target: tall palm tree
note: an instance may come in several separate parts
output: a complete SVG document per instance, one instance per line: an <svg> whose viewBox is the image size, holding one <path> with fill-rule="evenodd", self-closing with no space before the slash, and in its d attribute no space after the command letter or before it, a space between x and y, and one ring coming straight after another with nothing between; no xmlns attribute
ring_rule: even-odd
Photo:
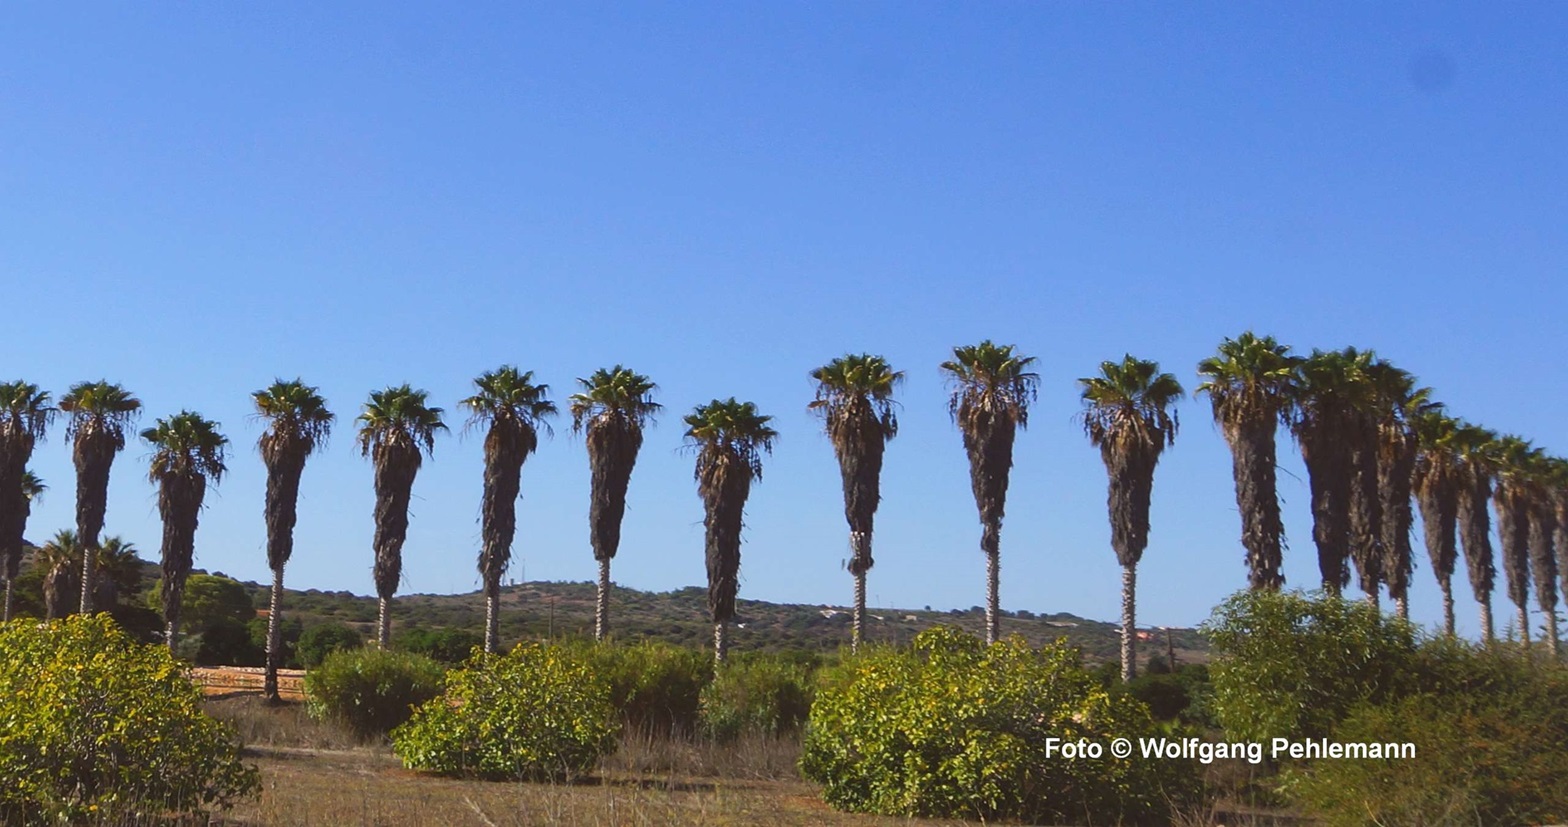
<svg viewBox="0 0 1568 827"><path fill-rule="evenodd" d="M695 477L705 508L705 552L709 586L708 603L714 626L715 662L723 662L726 655L725 629L735 612L744 510L753 481L761 481L763 453L770 453L779 433L768 425L772 417L759 414L753 402L740 403L733 397L700 405L683 418L687 445L697 452Z"/></svg>
<svg viewBox="0 0 1568 827"><path fill-rule="evenodd" d="M662 406L651 400L656 386L648 377L616 364L612 369L598 369L588 377L576 379L581 390L569 398L574 433L584 434L591 470L590 541L599 569L595 617L595 638L602 641L607 636L611 562L618 550L629 482L643 439L643 432Z"/></svg>
<svg viewBox="0 0 1568 827"><path fill-rule="evenodd" d="M1147 544L1153 475L1164 449L1173 444L1180 423L1171 408L1185 393L1174 375L1160 372L1158 362L1137 359L1129 354L1121 362L1103 361L1098 376L1078 379L1086 409L1082 418L1090 442L1098 447L1109 476L1108 501L1112 546L1123 569L1121 658L1123 681L1135 678L1135 601L1136 567Z"/></svg>
<svg viewBox="0 0 1568 827"><path fill-rule="evenodd" d="M142 563L138 556L138 550L134 544L117 535L104 537L100 546L96 563L95 604L100 607L113 607L119 605L121 598L137 595L140 590Z"/></svg>
<svg viewBox="0 0 1568 827"><path fill-rule="evenodd" d="M1527 653L1530 647L1528 603L1530 583L1530 520L1529 463L1535 450L1526 440L1514 435L1504 435L1496 443L1497 464L1496 483L1492 500L1498 523L1498 532L1508 597L1515 604L1521 644Z"/></svg>
<svg viewBox="0 0 1568 827"><path fill-rule="evenodd" d="M219 482L226 471L225 456L228 439L218 432L218 424L189 410L172 416L158 419L154 427L143 430L140 435L154 450L149 469L149 480L159 485L158 507L164 526L161 550L162 583L161 596L169 653L174 654L185 583L193 565L195 536L207 486Z"/></svg>
<svg viewBox="0 0 1568 827"><path fill-rule="evenodd" d="M12 580L17 576L23 552L25 527L30 510L30 499L24 480L28 473L27 466L37 441L42 439L55 410L49 405L49 394L27 381L0 382L0 574L4 574L6 585L4 619L10 618Z"/></svg>
<svg viewBox="0 0 1568 827"><path fill-rule="evenodd" d="M422 463L422 455L432 455L436 433L447 430L442 418L443 408L427 406L428 393L405 384L372 393L356 420L359 424L358 441L363 456L371 458L375 471L375 491L374 578L379 600L378 643L383 650L390 644L390 602L401 580L401 553L408 527L408 508L413 482Z"/></svg>
<svg viewBox="0 0 1568 827"><path fill-rule="evenodd" d="M10 544L1 563L5 580L5 590L3 615L0 620L9 621L12 615L14 581L19 574L25 543L19 531L16 537L8 539ZM25 529L25 523L30 511L32 503L40 499L47 486L32 470L24 470L19 487L22 493L22 503L24 510L18 523Z"/></svg>
<svg viewBox="0 0 1568 827"><path fill-rule="evenodd" d="M1417 387L1415 376L1383 360L1376 360L1366 368L1373 399L1378 509L1381 520L1381 547L1384 557L1380 568L1399 617L1408 620L1408 590L1414 565L1411 534L1414 518L1411 501L1414 471L1419 451L1419 438L1415 425L1421 416L1441 410L1442 404L1431 401L1431 388Z"/></svg>
<svg viewBox="0 0 1568 827"><path fill-rule="evenodd" d="M1486 429L1469 423L1460 423L1454 438L1456 452L1460 465L1458 476L1459 487L1457 518L1468 577L1475 598L1479 606L1482 638L1489 646L1495 639L1491 597L1495 584L1496 570L1490 536L1490 517L1488 505L1492 495L1496 460L1495 456L1496 434Z"/></svg>
<svg viewBox="0 0 1568 827"><path fill-rule="evenodd" d="M514 366L506 365L494 371L485 372L474 380L477 393L459 402L471 413L470 428L486 423L484 487L482 505L482 548L478 561L486 599L485 652L498 652L498 605L502 578L509 564L516 523L516 502L520 495L520 475L524 461L537 449L539 428L550 429L544 419L556 413L556 406L546 398L548 384L533 384L533 372L521 372Z"/></svg>
<svg viewBox="0 0 1568 827"><path fill-rule="evenodd" d="M1367 388L1362 372L1366 356L1352 348L1341 351L1314 350L1310 357L1297 363L1292 391L1293 403L1292 426L1308 470L1314 521L1313 539L1317 547L1323 588L1336 596L1349 581L1348 561L1354 556L1363 589L1375 603L1378 591L1380 559L1375 545L1352 542L1355 479L1357 475L1355 443ZM1364 541L1370 524L1364 512L1359 526ZM1375 464L1371 489L1375 493Z"/></svg>
<svg viewBox="0 0 1568 827"><path fill-rule="evenodd" d="M1553 543L1557 557L1557 568L1560 579L1559 593L1568 596L1568 459L1557 457L1551 460L1548 478L1549 498L1554 511L1555 534Z"/></svg>
<svg viewBox="0 0 1568 827"><path fill-rule="evenodd" d="M82 551L75 532L71 530L62 530L35 551L34 564L45 572L42 583L46 617L52 619L66 617L79 599L80 591L79 579L82 568Z"/></svg>
<svg viewBox="0 0 1568 827"><path fill-rule="evenodd" d="M1232 452L1235 493L1242 524L1241 541L1245 549L1250 589L1277 590L1285 583L1281 570L1284 535L1276 484L1276 426L1288 421L1290 389L1296 357L1290 356L1290 348L1268 336L1260 337L1249 331L1221 343L1217 355L1200 361L1198 371L1205 379L1196 391L1209 396L1215 422L1219 424Z"/></svg>
<svg viewBox="0 0 1568 827"><path fill-rule="evenodd" d="M893 392L906 376L902 371L894 371L883 357L866 354L847 354L811 371L810 377L816 382L815 398L808 408L822 417L840 467L846 520L850 528L850 572L854 579L854 597L851 650L857 649L863 635L866 574L873 565L872 544L875 513L880 501L880 478L886 444L896 435L898 426Z"/></svg>
<svg viewBox="0 0 1568 827"><path fill-rule="evenodd" d="M1459 497L1463 482L1457 442L1459 422L1435 409L1422 412L1412 419L1417 451L1411 479L1421 514L1424 540L1433 571L1442 591L1445 635L1456 636L1452 579L1458 555L1456 537Z"/></svg>
<svg viewBox="0 0 1568 827"><path fill-rule="evenodd" d="M1558 569L1555 535L1557 531L1555 460L1537 448L1525 457L1523 493L1527 504L1528 548L1531 577L1534 583L1538 606L1543 613L1549 654L1553 663L1559 658L1558 628L1556 614L1558 599Z"/></svg>
<svg viewBox="0 0 1568 827"><path fill-rule="evenodd" d="M60 401L59 408L70 416L67 434L73 441L73 459L77 475L76 528L78 542L86 549L97 549L106 511L107 489L114 456L125 446L125 428L135 420L141 407L141 402L122 386L101 380L97 382L81 382L72 386ZM82 555L83 567L81 579L81 611L89 614L93 609L93 585L96 554Z"/></svg>
<svg viewBox="0 0 1568 827"><path fill-rule="evenodd" d="M300 480L307 458L327 441L335 418L316 387L307 385L299 378L287 381L277 378L269 387L251 393L256 415L268 423L257 444L268 473L264 511L267 530L267 560L273 576L268 619L267 650L264 684L264 699L278 701L278 670L281 659L281 624L284 572L293 550Z"/></svg>
<svg viewBox="0 0 1568 827"><path fill-rule="evenodd" d="M986 556L987 576L986 634L988 645L999 637L999 542L1017 429L1027 428L1029 405L1036 399L1039 376L1027 370L1037 359L1018 354L1014 345L997 345L987 339L977 345L953 347L953 358L939 365L952 387L949 405L950 414L960 429L969 461L972 490L982 524L981 551Z"/></svg>

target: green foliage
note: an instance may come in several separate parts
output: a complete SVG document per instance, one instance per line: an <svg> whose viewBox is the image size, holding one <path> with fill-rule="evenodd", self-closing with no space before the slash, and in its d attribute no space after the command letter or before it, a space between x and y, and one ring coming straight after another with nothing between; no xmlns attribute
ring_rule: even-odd
<svg viewBox="0 0 1568 827"><path fill-rule="evenodd" d="M610 702L626 730L657 735L688 734L697 731L701 694L713 677L712 655L697 648L678 646L656 641L641 641L633 644L601 644L586 642L569 645L588 661L595 674L608 685Z"/></svg>
<svg viewBox="0 0 1568 827"><path fill-rule="evenodd" d="M201 695L163 648L139 644L120 631L106 615L40 623L29 620L0 624L0 757L0 820L11 823L99 821L113 824L142 812L195 812L210 806L226 807L260 788L256 769L242 765L233 729L203 714Z"/></svg>
<svg viewBox="0 0 1568 827"><path fill-rule="evenodd" d="M342 623L326 623L309 627L300 634L296 648L296 657L302 668L313 669L320 665L329 654L338 651L359 649L364 643L364 639L358 632Z"/></svg>
<svg viewBox="0 0 1568 827"><path fill-rule="evenodd" d="M1274 736L1295 739L1324 737L1358 704L1379 702L1396 694L1406 682L1416 650L1415 631L1408 623L1382 616L1368 603L1321 595L1258 590L1239 592L1218 607L1203 628L1218 656L1212 667L1212 708L1217 722L1231 739L1266 742Z"/></svg>
<svg viewBox="0 0 1568 827"><path fill-rule="evenodd" d="M372 649L332 651L318 667L306 672L305 687L309 709L316 717L337 720L362 737L384 734L408 720L414 708L440 695L443 690L445 667L430 658L410 653Z"/></svg>
<svg viewBox="0 0 1568 827"><path fill-rule="evenodd" d="M187 578L180 614L183 631L197 633L214 621L229 620L243 624L255 617L256 612L250 596L243 584L225 576L194 573ZM152 609L161 610L161 579L156 582L147 594L147 605Z"/></svg>
<svg viewBox="0 0 1568 827"><path fill-rule="evenodd" d="M304 630L303 622L298 618L289 616L283 619L280 626L281 650L280 668L301 669L297 656L298 643ZM251 647L265 658L268 628L268 619L264 617L255 617L245 625Z"/></svg>
<svg viewBox="0 0 1568 827"><path fill-rule="evenodd" d="M262 666L265 661L265 649L253 641L248 625L229 618L220 617L212 620L199 630L198 635L200 642L194 656L197 665L208 666L226 665L239 666Z"/></svg>
<svg viewBox="0 0 1568 827"><path fill-rule="evenodd" d="M423 655L447 664L459 664L468 660L483 643L483 636L470 630L448 628L432 629L414 627L404 629L394 638L394 649Z"/></svg>
<svg viewBox="0 0 1568 827"><path fill-rule="evenodd" d="M1413 758L1317 760L1287 772L1283 788L1296 804L1325 818L1329 824L1513 825L1560 823L1568 817L1568 754L1559 747L1568 741L1568 675L1561 668L1536 666L1515 657L1440 641L1424 645L1415 662L1416 692L1385 704L1357 706L1334 731L1334 740L1351 743L1411 743L1416 747Z"/></svg>
<svg viewBox="0 0 1568 827"><path fill-rule="evenodd" d="M1138 676L1123 686L1126 692L1149 707L1151 714L1156 720L1198 724L1205 723L1210 692L1208 666L1200 665L1183 665L1175 672L1148 672Z"/></svg>
<svg viewBox="0 0 1568 827"><path fill-rule="evenodd" d="M505 656L480 655L449 675L446 694L420 707L409 722L392 733L394 750L408 767L447 774L496 779L567 779L592 769L616 744L608 686L581 652L569 647L521 643Z"/></svg>
<svg viewBox="0 0 1568 827"><path fill-rule="evenodd" d="M805 777L823 785L824 800L837 809L893 815L1061 823L1168 823L1169 809L1197 795L1195 765L1175 760L1114 759L1108 751L1099 759L1070 759L1048 752L1049 739L1108 741L1152 735L1156 728L1144 706L1126 695L1107 693L1081 664L1078 653L1059 642L1035 651L1016 637L988 647L958 630L938 628L919 634L912 649L869 648L826 674L810 711L801 765Z"/></svg>
<svg viewBox="0 0 1568 827"><path fill-rule="evenodd" d="M806 721L814 693L814 668L777 657L754 657L732 660L719 669L713 680L701 692L701 719L703 731L711 737L729 741L745 733L775 736L797 732Z"/></svg>

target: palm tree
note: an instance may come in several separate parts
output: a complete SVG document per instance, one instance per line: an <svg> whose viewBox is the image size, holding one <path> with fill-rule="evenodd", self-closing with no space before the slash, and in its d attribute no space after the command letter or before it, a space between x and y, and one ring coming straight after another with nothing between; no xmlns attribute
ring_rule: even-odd
<svg viewBox="0 0 1568 827"><path fill-rule="evenodd" d="M1366 541L1371 522L1365 513L1365 498L1352 498L1358 488L1375 492L1375 464L1370 490L1355 485L1358 470L1355 444L1367 389L1362 372L1367 360L1364 355L1351 348L1341 351L1314 350L1310 357L1297 363L1292 391L1293 403L1292 426L1309 473L1314 530L1323 589L1337 596L1349 581L1347 561L1354 555L1362 587L1372 602L1377 600L1380 561L1377 547L1369 542L1352 542L1352 527L1361 529L1361 540ZM1357 500L1361 500L1361 520L1352 519Z"/></svg>
<svg viewBox="0 0 1568 827"><path fill-rule="evenodd" d="M1557 530L1556 497L1556 459L1545 455L1539 448L1525 457L1523 491L1528 509L1528 550L1531 576L1534 583L1538 606L1543 613L1549 654L1554 664L1560 656L1556 612L1558 600L1558 567L1555 537Z"/></svg>
<svg viewBox="0 0 1568 827"><path fill-rule="evenodd" d="M970 466L971 485L982 526L981 550L987 562L986 643L995 643L999 635L999 542L1017 429L1027 428L1029 405L1036 399L1039 376L1027 370L1037 359L1016 354L1015 345L997 345L987 339L977 345L953 347L953 358L939 365L953 387L948 410L960 430Z"/></svg>
<svg viewBox="0 0 1568 827"><path fill-rule="evenodd" d="M1480 608L1480 620L1483 640L1489 645L1495 640L1491 596L1495 583L1496 571L1490 537L1490 519L1488 504L1492 494L1492 483L1495 473L1495 433L1481 427L1462 422L1455 433L1454 442L1460 466L1458 475L1459 491L1457 517L1469 581L1475 598Z"/></svg>
<svg viewBox="0 0 1568 827"><path fill-rule="evenodd" d="M375 555L374 578L379 599L378 644L383 649L388 648L390 640L390 602L401 580L401 550L407 534L409 502L413 483L422 462L422 455L432 455L436 433L447 429L442 419L443 408L427 406L428 393L405 384L372 393L356 420L359 424L358 441L363 456L371 458L375 471L374 485L376 494L374 547Z"/></svg>
<svg viewBox="0 0 1568 827"><path fill-rule="evenodd" d="M1381 546L1384 556L1380 567L1399 618L1408 619L1408 591L1414 564L1411 534L1414 518L1411 504L1413 477L1420 444L1415 425L1422 415L1439 411L1443 406L1431 400L1431 388L1417 387L1415 376L1383 360L1376 360L1367 367L1367 374L1374 398L1377 495L1381 520Z"/></svg>
<svg viewBox="0 0 1568 827"><path fill-rule="evenodd" d="M642 443L644 430L662 406L651 400L656 386L649 378L619 365L609 369L598 369L588 377L576 379L581 390L569 398L574 433L584 434L591 470L590 541L599 569L595 619L595 638L602 641L608 632L608 612L610 589L610 564L618 550L629 482Z"/></svg>
<svg viewBox="0 0 1568 827"><path fill-rule="evenodd" d="M142 564L138 556L138 549L132 543L117 535L104 538L98 551L94 592L95 605L102 607L118 606L121 598L136 595L140 590Z"/></svg>
<svg viewBox="0 0 1568 827"><path fill-rule="evenodd" d="M1457 442L1459 423L1437 410L1427 410L1412 419L1417 450L1412 476L1412 485L1420 510L1427 553L1443 596L1444 632L1449 637L1456 636L1452 580L1458 554L1456 535L1459 498L1463 482Z"/></svg>
<svg viewBox="0 0 1568 827"><path fill-rule="evenodd" d="M688 427L685 436L688 446L697 452L695 477L705 508L705 552L709 586L708 603L714 625L715 659L722 664L726 654L725 629L735 612L744 510L753 480L760 481L762 474L761 455L770 452L779 433L767 424L773 417L760 415L752 402L741 403L732 397L698 406L682 419Z"/></svg>
<svg viewBox="0 0 1568 827"><path fill-rule="evenodd" d="M35 550L34 564L45 572L42 584L46 617L50 619L62 618L71 612L71 607L80 596L79 578L82 567L82 551L75 531L61 530L49 541Z"/></svg>
<svg viewBox="0 0 1568 827"><path fill-rule="evenodd" d="M267 426L257 443L268 474L264 511L267 528L267 560L273 576L268 619L267 650L264 684L264 699L275 702L279 699L277 674L281 658L281 623L284 571L293 549L300 480L307 458L327 441L335 418L316 387L307 385L297 378L289 381L277 379L269 387L251 393L257 416L267 421Z"/></svg>
<svg viewBox="0 0 1568 827"><path fill-rule="evenodd" d="M13 585L19 572L26 543L20 532L13 538L7 538L10 543L1 562L5 579L4 611L0 620L9 621L12 615ZM18 522L25 530L25 523L30 511L32 503L40 499L47 487L41 479L30 470L24 470L19 487L22 493L22 504L24 509Z"/></svg>
<svg viewBox="0 0 1568 827"><path fill-rule="evenodd" d="M1530 519L1529 464L1536 449L1520 437L1505 434L1496 443L1497 467L1496 486L1493 492L1493 506L1497 516L1500 545L1508 597L1515 604L1521 644L1527 653L1530 647L1529 634L1528 601L1530 582Z"/></svg>
<svg viewBox="0 0 1568 827"><path fill-rule="evenodd" d="M896 435L898 424L894 409L893 392L906 374L893 370L882 356L848 354L811 371L811 377L816 383L816 394L808 408L821 416L840 465L845 516L850 528L850 571L854 579L854 599L851 650L857 649L863 635L866 574L873 565L872 546L875 513L880 501L880 477L886 443Z"/></svg>
<svg viewBox="0 0 1568 827"><path fill-rule="evenodd" d="M73 459L77 473L76 531L78 542L86 549L97 549L105 515L110 471L115 456L125 445L125 427L135 420L141 406L140 401L120 385L101 380L74 384L61 399L59 408L70 416L67 432L73 443ZM84 554L81 582L81 612L92 613L95 554Z"/></svg>
<svg viewBox="0 0 1568 827"><path fill-rule="evenodd" d="M164 527L161 550L162 585L161 597L167 645L171 654L175 651L184 586L193 564L195 535L207 486L219 482L227 469L224 460L228 439L218 432L218 424L188 410L170 417L158 419L154 427L143 430L140 437L154 448L148 478L159 486L158 506Z"/></svg>
<svg viewBox="0 0 1568 827"><path fill-rule="evenodd" d="M1232 453L1236 500L1242 523L1242 543L1245 549L1250 588L1257 590L1278 590L1285 582L1281 569L1284 532L1276 486L1276 428L1288 419L1290 386L1296 358L1272 337L1258 337L1248 330L1235 339L1227 339L1218 347L1218 355L1200 361L1197 370L1206 379L1196 390L1209 396L1215 422L1220 425Z"/></svg>
<svg viewBox="0 0 1568 827"><path fill-rule="evenodd" d="M1123 681L1135 678L1135 601L1136 567L1148 542L1150 504L1154 470L1165 448L1173 444L1179 425L1176 415L1168 409L1185 393L1174 375L1160 372L1158 362L1137 359L1129 354L1120 362L1102 362L1099 376L1078 379L1086 409L1082 418L1090 442L1099 448L1109 476L1108 501L1112 546L1123 569L1121 658Z"/></svg>
<svg viewBox="0 0 1568 827"><path fill-rule="evenodd" d="M516 502L520 495L520 472L525 461L537 448L539 427L549 428L544 419L556 413L556 406L546 399L548 384L533 384L533 372L521 372L513 366L508 365L482 374L474 380L478 393L459 402L471 412L470 428L486 423L484 488L482 506L482 547L477 565L483 578L486 601L485 652L498 653L498 605L502 578L509 564L516 523Z"/></svg>
<svg viewBox="0 0 1568 827"><path fill-rule="evenodd" d="M0 573L4 574L6 585L4 619L10 619L12 581L18 574L23 552L25 527L30 510L30 498L25 481L28 474L27 466L37 440L42 439L55 411L49 404L49 394L28 381L0 382Z"/></svg>

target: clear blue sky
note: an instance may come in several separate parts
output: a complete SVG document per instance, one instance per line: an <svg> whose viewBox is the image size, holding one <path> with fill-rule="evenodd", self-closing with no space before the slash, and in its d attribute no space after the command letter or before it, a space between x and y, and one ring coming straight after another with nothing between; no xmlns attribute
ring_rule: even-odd
<svg viewBox="0 0 1568 827"><path fill-rule="evenodd" d="M1030 429L1019 438L1002 549L1004 607L1114 618L1121 578L1108 544L1103 467L1081 433L1074 379L1127 352L1156 360L1194 387L1193 366L1223 338L1253 327L1300 348L1368 346L1417 374L1458 414L1565 452L1564 274L1568 264L1568 8L1555 5L902 3L291 5L24 4L8 7L0 33L0 270L6 325L0 372L61 391L74 381L107 377L137 392L150 419L190 407L220 421L236 445L229 478L211 495L197 540L198 566L264 581L261 467L247 393L282 375L318 384L342 419L336 439L307 467L290 585L371 593L371 466L354 451L350 422L371 389L409 381L452 410L475 374L508 362L533 370L563 398L575 378L620 361L654 377L668 411L648 438L633 481L616 581L660 591L704 582L701 515L678 417L698 402L733 394L776 416L782 438L748 507L742 597L843 605L851 596L838 476L830 445L806 410L809 369L849 350L881 353L906 372L901 433L888 451L869 595L875 605L965 607L983 603L983 564L965 462L936 367L956 345L991 337L1038 356L1043 387ZM1184 403L1180 438L1157 473L1151 541L1141 568L1141 621L1192 625L1245 580L1228 453L1203 404ZM417 479L403 593L474 590L482 441L455 428ZM585 451L563 422L525 468L517 554L527 579L591 580ZM106 525L156 559L160 532L141 442L116 461ZM1289 584L1316 584L1305 475L1292 442L1281 440ZM33 539L71 525L73 480L62 426L34 462L54 488L28 526ZM1439 597L1423 552L1412 597L1417 620L1436 622ZM1475 609L1460 575L1460 622L1473 634Z"/></svg>

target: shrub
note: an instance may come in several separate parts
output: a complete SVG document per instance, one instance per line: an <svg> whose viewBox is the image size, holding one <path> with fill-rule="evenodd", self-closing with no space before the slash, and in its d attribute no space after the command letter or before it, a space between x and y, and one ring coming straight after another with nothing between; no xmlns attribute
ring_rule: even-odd
<svg viewBox="0 0 1568 827"><path fill-rule="evenodd" d="M1203 628L1217 657L1211 668L1212 696L1209 701L1214 717L1230 739L1266 742L1275 736L1295 739L1324 737L1358 704L1378 702L1397 695L1406 682L1417 647L1413 626L1393 618L1385 618L1367 603L1318 594L1243 591L1217 607Z"/></svg>
<svg viewBox="0 0 1568 827"><path fill-rule="evenodd" d="M608 683L610 702L627 730L655 735L690 734L698 727L701 692L713 677L712 656L697 649L655 641L643 641L633 644L611 644L581 643L574 646L587 659L595 673Z"/></svg>
<svg viewBox="0 0 1568 827"><path fill-rule="evenodd" d="M506 656L480 655L449 676L446 694L420 707L409 722L392 733L394 750L408 768L493 779L565 779L592 769L616 743L607 683L594 673L587 658L569 647L521 644Z"/></svg>
<svg viewBox="0 0 1568 827"><path fill-rule="evenodd" d="M1422 684L1417 692L1385 704L1358 706L1334 731L1334 741L1350 743L1413 743L1415 756L1386 760L1355 759L1319 760L1291 768L1282 787L1295 803L1324 817L1330 824L1517 825L1562 822L1568 815L1568 755L1559 746L1568 741L1568 675L1559 668L1544 668L1514 657L1444 642L1424 645L1416 658L1415 676Z"/></svg>
<svg viewBox="0 0 1568 827"><path fill-rule="evenodd" d="M460 664L468 660L483 643L483 636L474 632L461 629L426 629L414 627L403 630L393 642L396 649L423 655L448 664Z"/></svg>
<svg viewBox="0 0 1568 827"><path fill-rule="evenodd" d="M201 694L163 648L137 643L118 629L106 614L51 622L16 621L0 627L0 742L0 822L13 823L134 820L140 808L153 812L199 812L204 806L230 807L237 798L252 794L260 787L256 769L241 764L233 729L203 714Z"/></svg>
<svg viewBox="0 0 1568 827"><path fill-rule="evenodd" d="M338 721L362 737L382 735L408 720L414 708L442 694L445 668L430 658L414 654L376 649L334 651L315 669L306 673L305 686L309 709L317 717Z"/></svg>
<svg viewBox="0 0 1568 827"><path fill-rule="evenodd" d="M729 662L719 669L714 679L701 693L701 720L705 734L723 740L731 740L745 733L773 736L797 732L807 719L813 695L814 669L777 657L756 657Z"/></svg>
<svg viewBox="0 0 1568 827"><path fill-rule="evenodd" d="M1150 736L1156 730L1145 707L1127 695L1107 693L1082 666L1077 652L1058 642L1035 651L1017 637L986 647L969 634L939 627L917 635L912 649L871 648L825 675L810 710L801 766L806 777L823 785L823 798L837 809L894 815L1058 823L1166 823L1171 806L1185 804L1198 791L1194 764L1175 760L1114 759L1108 750L1098 759L1070 759L1048 752L1049 739L1096 741L1107 746L1112 738Z"/></svg>
<svg viewBox="0 0 1568 827"><path fill-rule="evenodd" d="M296 657L303 668L311 669L321 664L327 655L335 651L357 649L364 645L363 637L355 630L341 623L332 622L313 626L306 629L300 634L296 649Z"/></svg>

